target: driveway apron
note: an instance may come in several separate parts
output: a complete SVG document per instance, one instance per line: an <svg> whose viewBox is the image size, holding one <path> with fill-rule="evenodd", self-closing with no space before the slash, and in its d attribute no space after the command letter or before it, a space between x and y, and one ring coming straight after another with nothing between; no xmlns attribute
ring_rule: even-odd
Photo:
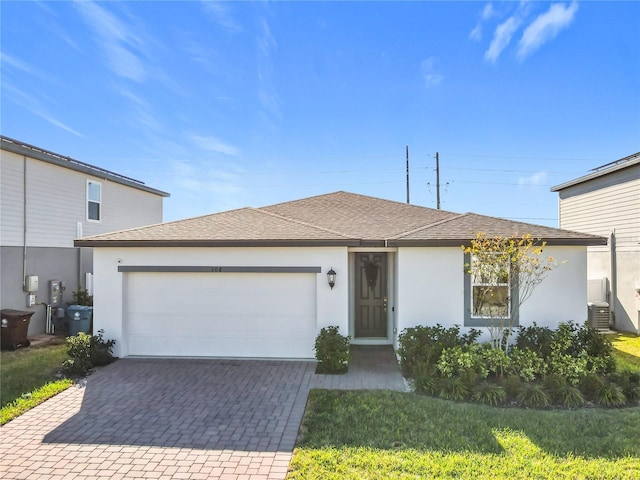
<svg viewBox="0 0 640 480"><path fill-rule="evenodd" d="M313 362L189 359L122 359L88 377L85 386L71 388L0 428L0 476L4 479L64 479L123 478L191 479L222 478L281 479L285 478L307 397L309 380L316 368Z"/></svg>
<svg viewBox="0 0 640 480"><path fill-rule="evenodd" d="M363 389L385 388L404 391L404 384L391 347L352 347L352 361L348 375L315 375L315 362L293 361L196 359L125 358L95 372L81 385L72 387L0 428L0 477L4 479L54 480L71 479L254 479L285 479L310 388Z"/></svg>

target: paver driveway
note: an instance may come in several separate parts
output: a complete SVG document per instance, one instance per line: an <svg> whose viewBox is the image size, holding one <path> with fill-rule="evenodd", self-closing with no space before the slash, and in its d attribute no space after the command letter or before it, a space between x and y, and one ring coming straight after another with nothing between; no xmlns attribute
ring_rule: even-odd
<svg viewBox="0 0 640 480"><path fill-rule="evenodd" d="M404 383L391 347L352 347L349 371L346 375L315 375L315 362L291 361L188 359L121 359L89 376L84 386L70 388L0 428L0 478L39 480L80 479L257 479L284 479L286 474L310 388L355 389L387 389L404 390Z"/></svg>
<svg viewBox="0 0 640 480"><path fill-rule="evenodd" d="M0 473L3 479L40 479L127 478L190 479L221 478L281 479L285 477L306 401L315 366L313 362L191 359L122 359L88 377L85 387L73 387L0 428Z"/></svg>

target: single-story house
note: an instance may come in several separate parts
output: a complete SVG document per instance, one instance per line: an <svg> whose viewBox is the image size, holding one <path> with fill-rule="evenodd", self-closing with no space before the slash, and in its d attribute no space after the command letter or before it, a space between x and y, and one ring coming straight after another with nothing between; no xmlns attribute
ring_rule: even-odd
<svg viewBox="0 0 640 480"><path fill-rule="evenodd" d="M557 325L560 321L584 322L587 317L587 246L607 243L603 237L469 213L460 214L345 192L337 192L259 208L247 208L78 239L74 244L94 248L94 330L103 329L107 338L116 340L115 353L119 356L192 356L313 358L314 339L322 327L336 325L356 344L396 344L401 330L417 325L482 326L484 320L471 313L471 280L464 272L465 255L461 247L482 232L490 236L532 235L547 242L545 252L563 263L551 272L518 313L519 324ZM331 286L328 272L336 273Z"/></svg>

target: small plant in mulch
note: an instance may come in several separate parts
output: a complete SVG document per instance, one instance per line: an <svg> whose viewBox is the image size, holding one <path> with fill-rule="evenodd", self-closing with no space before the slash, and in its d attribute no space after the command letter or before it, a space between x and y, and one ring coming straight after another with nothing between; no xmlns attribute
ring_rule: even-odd
<svg viewBox="0 0 640 480"><path fill-rule="evenodd" d="M77 336L67 337L67 352L70 359L63 362L62 367L64 373L69 376L85 376L93 367L106 365L113 362L115 358L112 354L112 350L116 340L103 340L104 330L99 330L97 335L90 335L81 331Z"/></svg>
<svg viewBox="0 0 640 480"><path fill-rule="evenodd" d="M316 339L314 347L316 358L318 362L316 370L316 374L342 374L348 372L348 365L350 357L350 337L341 335L338 326L331 326L322 328Z"/></svg>

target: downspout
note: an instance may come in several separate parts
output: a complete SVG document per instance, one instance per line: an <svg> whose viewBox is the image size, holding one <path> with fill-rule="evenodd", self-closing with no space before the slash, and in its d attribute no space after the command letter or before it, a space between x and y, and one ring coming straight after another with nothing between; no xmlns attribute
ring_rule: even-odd
<svg viewBox="0 0 640 480"><path fill-rule="evenodd" d="M615 309L617 301L617 273L616 250L616 244L615 229L610 233L609 240L610 262L610 287L609 310L609 323L615 327Z"/></svg>
<svg viewBox="0 0 640 480"><path fill-rule="evenodd" d="M27 157L23 155L23 271L22 278L23 292L26 288L27 256L27 174L26 170L27 166Z"/></svg>

